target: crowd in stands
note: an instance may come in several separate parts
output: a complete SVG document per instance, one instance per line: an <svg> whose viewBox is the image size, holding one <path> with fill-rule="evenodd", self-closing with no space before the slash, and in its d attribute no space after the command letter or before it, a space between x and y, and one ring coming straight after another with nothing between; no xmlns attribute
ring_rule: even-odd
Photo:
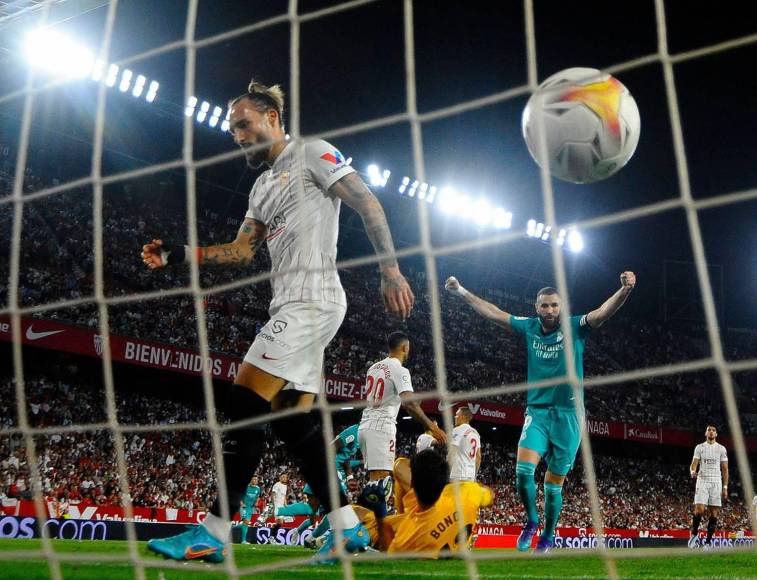
<svg viewBox="0 0 757 580"><path fill-rule="evenodd" d="M128 432L123 441L131 497L135 506L205 509L214 501L216 481L214 455L209 432L200 430ZM689 526L693 485L688 473L688 465L658 458L628 458L597 454L594 459L603 516L608 527L648 529L683 528ZM119 505L123 501L112 434L104 430L92 432L70 432L35 437L36 453L46 499L67 505ZM64 426L105 420L103 389L77 379L75 366L56 373L56 380L44 375L30 377L26 384L29 422L34 427ZM481 512L482 523L520 524L523 516L515 488L514 448L484 438L479 481L496 489L495 505ZM130 424L153 425L204 420L204 412L187 405L137 393L117 394L118 421ZM30 472L25 444L21 436L3 436L0 430L0 498L31 498ZM264 503L268 501L271 488L283 471L290 474L290 501L302 500L303 480L283 448L271 437L258 472ZM590 503L580 456L566 484L562 525L581 527L591 524ZM730 501L723 513L724 527L731 529L747 526L748 516L740 497L737 474L733 474ZM6 377L0 384L0 412L4 427L15 426L14 382ZM415 435L403 429L398 434L398 454L412 457ZM357 470L359 480L365 480L364 470Z"/></svg>
<svg viewBox="0 0 757 580"><path fill-rule="evenodd" d="M24 204L19 300L26 307L94 295L92 193L73 191ZM150 239L171 234L184 240L186 228L183 208L148 197L125 186L105 191L103 232L105 295L117 296L186 286L190 277L185 266L149 273L139 258L140 246ZM208 433L199 431L129 433L125 442L131 493L135 505L207 508L215 492L212 445ZM598 419L702 430L712 421L728 432L717 375L713 371L673 375L587 389L587 413ZM654 459L633 461L599 456L598 463L599 486L608 525L647 527L687 526L691 487L687 472ZM521 382L525 379L525 348L519 338L491 327L449 295L440 295L448 387L456 392ZM112 437L105 432L40 436L37 453L46 495L71 502L121 503ZM638 320L614 321L591 336L584 363L586 377L709 357L705 330ZM378 294L378 275L373 267L341 272L350 305L344 324L326 354L326 372L361 378L369 365L385 355L384 335L394 327L384 314ZM209 347L215 351L241 357L266 319L271 289L266 281L207 296L206 300ZM198 339L191 296L120 304L109 308L109 324L112 333L196 348ZM64 371L54 379L48 376L31 377L26 386L32 425L68 425L105 419L101 392ZM406 272L417 297L411 330L414 351L408 365L417 391L436 388L430 307L424 272L407 267ZM500 489L496 506L484 514L484 520L509 524L519 521L512 458L490 445L481 479ZM142 395L118 393L119 421L147 424L203 420L203 413L184 405ZM29 470L22 438L2 436L0 430L0 496L21 497L29 496ZM197 228L202 245L232 240L241 217L199 207ZM757 395L753 373L734 375L744 432L757 435ZM578 467L567 485L563 524L589 523L588 498ZM12 204L3 204L0 215L0 305L7 302L13 210ZM264 248L254 265L244 270L202 268L201 286L207 288L267 270L269 261ZM757 350L757 334L753 331L724 331L724 352L729 359L751 358ZM34 314L92 328L100 325L95 305L87 304ZM531 300L485 288L476 291L514 314L531 315ZM10 377L0 383L0 427L15 424L15 393ZM289 459L274 445L264 459L263 488L268 489L279 471L289 468ZM27 172L24 189L28 193L56 183ZM505 390L492 399L522 406L525 396ZM8 194L10 180L0 178L0 197ZM743 518L735 506L726 517ZM295 473L293 490L300 484Z"/></svg>
<svg viewBox="0 0 757 580"><path fill-rule="evenodd" d="M91 194L73 191L25 204L19 293L22 306L31 306L93 295L93 269ZM184 238L184 209L155 203L154 198L132 191L128 185L104 196L103 238L105 294L111 297L178 287L188 284L188 268L178 267L150 272L143 265L138 255L143 242L169 233ZM727 431L718 377L713 371L663 376L590 389L585 400L588 414L599 419L701 430L709 420ZM497 331L454 298L442 293L441 304L448 386L452 390L466 391L521 382L525 379L525 350L520 337ZM709 357L705 330L619 318L591 335L585 354L585 375L589 377ZM383 337L395 324L386 318L378 293L378 276L374 268L361 268L341 272L350 305L342 328L326 353L326 371L355 378L363 377L368 366L384 356ZM205 303L210 350L242 357L269 314L270 284L262 282L207 296ZM192 297L184 296L115 305L109 309L109 324L112 333L195 348L198 342ZM413 355L409 364L416 390L434 390L436 381L425 273L409 267L405 269L418 298L409 330L413 340ZM200 243L213 244L233 239L239 219L200 207L197 222ZM757 435L757 394L753 373L735 376L744 431ZM267 270L269 261L264 247L255 263L247 269L202 268L201 287L212 287ZM725 332L725 352L730 359L748 358L757 352L757 331ZM89 304L37 314L92 328L100 325L95 305ZM476 291L514 314L532 315L531 299L484 288ZM8 252L13 212L6 206L0 213L0 250ZM0 261L0 301L6 301L9 262ZM523 404L524 395L505 392L494 398L509 404ZM28 171L25 186L29 192L42 187L44 182ZM684 403L691 410L684 415L677 412Z"/></svg>

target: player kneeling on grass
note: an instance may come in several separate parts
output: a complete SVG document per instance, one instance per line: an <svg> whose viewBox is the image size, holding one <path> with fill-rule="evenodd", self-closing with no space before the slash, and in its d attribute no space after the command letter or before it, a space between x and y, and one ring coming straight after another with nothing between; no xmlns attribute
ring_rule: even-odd
<svg viewBox="0 0 757 580"><path fill-rule="evenodd" d="M356 508L371 536L372 544L380 550L394 553L407 552L423 552L434 558L447 551L455 552L468 545L477 521L479 508L491 505L494 494L489 488L474 482L461 482L449 483L450 468L446 459L433 449L427 449L418 454L409 462L410 488L398 498L397 491L402 492L406 480L407 460L400 457L395 465L395 503L399 513L387 517L383 482L371 482L364 488L359 504L372 512L373 518L360 508ZM459 489L461 515L458 514L455 497ZM465 543L460 543L460 529Z"/></svg>

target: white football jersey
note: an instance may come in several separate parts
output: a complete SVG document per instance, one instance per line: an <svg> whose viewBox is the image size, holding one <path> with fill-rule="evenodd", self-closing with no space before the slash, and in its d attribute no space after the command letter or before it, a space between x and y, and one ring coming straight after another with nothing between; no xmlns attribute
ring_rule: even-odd
<svg viewBox="0 0 757 580"><path fill-rule="evenodd" d="M449 453L451 469L450 476L450 481L475 481L476 477L476 459L480 446L480 436L477 430L468 424L463 424L458 426L453 430L451 443L449 447Z"/></svg>
<svg viewBox="0 0 757 580"><path fill-rule="evenodd" d="M721 462L728 462L726 450L724 446L716 442L711 444L706 442L696 446L694 453L694 458L699 459L699 468L698 479L715 480L721 479Z"/></svg>
<svg viewBox="0 0 757 580"><path fill-rule="evenodd" d="M267 243L271 258L271 272L278 275L271 279L273 297L270 307L273 310L289 302L329 302L346 306L346 298L335 266L337 253L340 200L327 191L335 182L354 171L335 147L323 140L314 140L301 145L289 142L270 168L259 176L251 190L246 218L254 219L267 225Z"/></svg>
<svg viewBox="0 0 757 580"><path fill-rule="evenodd" d="M410 374L397 358L388 357L371 366L367 373L366 382L366 399L370 404L363 410L360 426L361 430L367 428L392 433L396 433L396 418L401 406L401 400L400 393L413 391Z"/></svg>
<svg viewBox="0 0 757 580"><path fill-rule="evenodd" d="M278 480L272 487L272 499L275 507L280 507L286 505L287 485Z"/></svg>
<svg viewBox="0 0 757 580"><path fill-rule="evenodd" d="M416 444L416 453L419 453L426 449L430 448L433 444L435 440L434 437L426 433L422 433L418 438Z"/></svg>

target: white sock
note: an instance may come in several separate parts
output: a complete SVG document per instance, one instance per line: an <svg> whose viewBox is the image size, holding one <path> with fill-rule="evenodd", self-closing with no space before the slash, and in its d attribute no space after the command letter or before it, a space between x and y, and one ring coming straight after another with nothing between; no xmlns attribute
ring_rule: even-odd
<svg viewBox="0 0 757 580"><path fill-rule="evenodd" d="M360 522L356 513L350 504L334 510L327 515L331 528L343 530L350 529L358 525Z"/></svg>
<svg viewBox="0 0 757 580"><path fill-rule="evenodd" d="M201 525L215 538L225 543L229 541L231 527L231 523L221 518L210 513L208 513Z"/></svg>

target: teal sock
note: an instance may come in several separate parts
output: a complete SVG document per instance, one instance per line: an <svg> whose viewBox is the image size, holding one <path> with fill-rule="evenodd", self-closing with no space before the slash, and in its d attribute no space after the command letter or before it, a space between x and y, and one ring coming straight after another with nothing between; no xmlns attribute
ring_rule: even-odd
<svg viewBox="0 0 757 580"><path fill-rule="evenodd" d="M243 542L247 541L248 526L242 523L241 528L242 531L241 536L241 542Z"/></svg>
<svg viewBox="0 0 757 580"><path fill-rule="evenodd" d="M313 511L309 504L305 502L291 504L281 507L276 510L274 515L275 517L288 516L300 516L298 515L313 516Z"/></svg>
<svg viewBox="0 0 757 580"><path fill-rule="evenodd" d="M311 518L307 518L298 526L297 531L297 533L300 534L312 524L312 520Z"/></svg>
<svg viewBox="0 0 757 580"><path fill-rule="evenodd" d="M317 538L324 534L324 533L330 529L330 524L327 517L324 516L318 525L314 530L311 537Z"/></svg>
<svg viewBox="0 0 757 580"><path fill-rule="evenodd" d="M545 521L543 530L541 536L543 538L552 539L555 533L555 529L560 515L563 502L562 493L563 486L546 482L544 484L545 506Z"/></svg>
<svg viewBox="0 0 757 580"><path fill-rule="evenodd" d="M536 524L539 520L536 502L536 487L534 477L536 467L533 463L517 461L516 466L516 488L525 510L528 521Z"/></svg>

